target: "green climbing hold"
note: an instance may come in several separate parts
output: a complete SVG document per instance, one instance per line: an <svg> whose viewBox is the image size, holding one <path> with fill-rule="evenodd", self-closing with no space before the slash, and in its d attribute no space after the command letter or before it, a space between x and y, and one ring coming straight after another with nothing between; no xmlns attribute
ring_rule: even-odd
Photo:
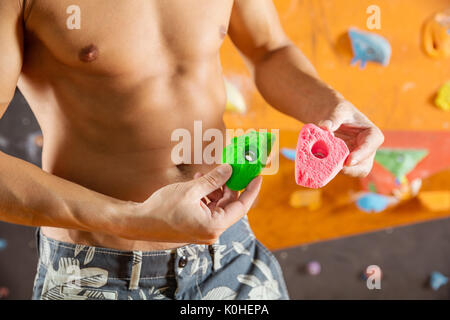
<svg viewBox="0 0 450 320"><path fill-rule="evenodd" d="M275 135L265 132L260 132L252 131L244 135L238 137L234 137L229 145L225 147L223 151L222 162L230 164L233 170L232 174L226 185L232 190L238 191L244 189L254 178L260 174L266 163L272 147L275 141Z"/></svg>
<svg viewBox="0 0 450 320"><path fill-rule="evenodd" d="M428 154L428 151L424 149L390 149L384 148L380 149L376 152L375 161L381 165L390 172L397 178L402 178L414 169L419 162Z"/></svg>

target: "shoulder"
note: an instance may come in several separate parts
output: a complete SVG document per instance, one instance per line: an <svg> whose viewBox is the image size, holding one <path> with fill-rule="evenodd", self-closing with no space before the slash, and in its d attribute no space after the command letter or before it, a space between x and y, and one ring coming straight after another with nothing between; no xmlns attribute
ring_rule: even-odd
<svg viewBox="0 0 450 320"><path fill-rule="evenodd" d="M25 0L3 0L0 2L1 6L11 9L12 10L13 10L18 13L22 13L26 4L29 1Z"/></svg>
<svg viewBox="0 0 450 320"><path fill-rule="evenodd" d="M6 19L8 21L13 21L8 19L15 19L23 14L23 12L25 5L26 0L1 0L0 3L0 16L2 17L0 23Z"/></svg>
<svg viewBox="0 0 450 320"><path fill-rule="evenodd" d="M32 0L1 0L0 3L0 11L9 15L25 16L24 15L24 14L31 6L34 1Z"/></svg>
<svg viewBox="0 0 450 320"><path fill-rule="evenodd" d="M30 17L31 10L35 2L35 0L17 0L19 3L20 8L24 23L25 24L28 19L29 15Z"/></svg>

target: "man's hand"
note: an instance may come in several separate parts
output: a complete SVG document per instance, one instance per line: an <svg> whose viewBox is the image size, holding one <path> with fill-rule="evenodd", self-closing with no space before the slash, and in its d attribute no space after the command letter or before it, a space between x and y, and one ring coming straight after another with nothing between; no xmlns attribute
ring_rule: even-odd
<svg viewBox="0 0 450 320"><path fill-rule="evenodd" d="M350 154L343 169L343 173L356 177L364 177L368 175L372 167L376 151L384 141L384 137L381 131L365 116L359 111L348 101L343 99L335 108L330 108L322 118L318 125L331 131L334 132L335 136L344 140L350 150Z"/></svg>
<svg viewBox="0 0 450 320"><path fill-rule="evenodd" d="M195 179L187 182L171 184L158 190L147 200L143 203L136 204L132 214L124 222L125 226L122 230L120 236L125 238L169 242L210 244L215 243L221 234L245 215L249 211L259 192L262 180L261 176L254 179L242 194L231 190L224 185L233 172L231 166L225 164L219 166L205 175L196 174Z"/></svg>
<svg viewBox="0 0 450 320"><path fill-rule="evenodd" d="M260 93L269 104L280 111L295 118L304 123L313 123L329 129L346 142L351 152L343 171L347 174L360 177L367 175L372 166L376 150L382 143L384 138L380 130L350 103L332 88L320 79L315 69L305 56L287 36L283 30L272 0L235 0L230 24L229 33L233 42L245 58Z"/></svg>

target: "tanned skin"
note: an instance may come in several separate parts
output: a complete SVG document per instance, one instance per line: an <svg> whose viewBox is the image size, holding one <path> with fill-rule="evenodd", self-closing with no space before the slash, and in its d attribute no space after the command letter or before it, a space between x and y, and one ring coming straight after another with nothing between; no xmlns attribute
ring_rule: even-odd
<svg viewBox="0 0 450 320"><path fill-rule="evenodd" d="M320 80L311 64L283 32L272 0L139 0L131 1L109 0L1 0L0 8L0 117L13 97L16 84L27 100L41 127L44 139L42 169L0 152L0 220L30 226L43 226L42 231L47 236L61 241L127 250L152 250L175 248L187 243L213 243L230 226L247 213L259 192L262 177L255 178L243 193L234 192L223 186L231 174L231 166L195 165L171 162L171 150L175 143L170 141L172 130L183 128L193 131L194 120L201 120L203 129L214 128L224 131L223 115L226 97L219 55L221 44L228 33L245 60L263 97L275 108L306 123L312 122L330 130L346 141L351 150L344 172L353 176L365 176L371 169L375 152L384 140L380 130L339 93ZM81 29L69 30L65 24L69 15L66 10L72 4L81 8ZM207 205L203 200L207 196L211 202Z"/></svg>

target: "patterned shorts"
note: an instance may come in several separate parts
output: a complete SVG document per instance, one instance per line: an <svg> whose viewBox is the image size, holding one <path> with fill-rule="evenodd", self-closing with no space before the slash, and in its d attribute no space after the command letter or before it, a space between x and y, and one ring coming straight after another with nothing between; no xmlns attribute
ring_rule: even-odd
<svg viewBox="0 0 450 320"><path fill-rule="evenodd" d="M257 240L251 230L246 216L224 232L214 245L187 245L171 250L149 251L126 251L61 242L44 236L38 227L36 234L39 257L32 298L34 300L70 299L75 300L108 299L112 300L157 299L190 299L195 300L206 299L236 299L240 300L251 299L289 299L286 287L280 267L273 254Z"/></svg>

